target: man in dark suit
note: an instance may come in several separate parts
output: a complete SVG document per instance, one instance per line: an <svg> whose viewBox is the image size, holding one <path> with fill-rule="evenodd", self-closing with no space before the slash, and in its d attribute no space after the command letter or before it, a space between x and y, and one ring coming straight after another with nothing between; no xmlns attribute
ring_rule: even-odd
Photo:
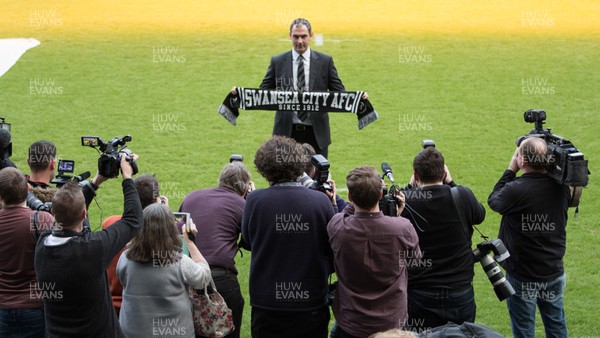
<svg viewBox="0 0 600 338"><path fill-rule="evenodd" d="M344 91L345 88L337 73L332 57L310 49L310 43L313 35L310 23L306 19L298 18L293 21L290 26L290 37L293 49L289 51L272 57L268 70L260 86L261 89L291 90L304 91ZM274 122L273 135L280 135L290 137L301 143L309 143L315 148L316 152L326 157L328 156L328 146L331 142L329 120L328 113L277 111ZM298 74L298 69L303 70L303 74Z"/></svg>

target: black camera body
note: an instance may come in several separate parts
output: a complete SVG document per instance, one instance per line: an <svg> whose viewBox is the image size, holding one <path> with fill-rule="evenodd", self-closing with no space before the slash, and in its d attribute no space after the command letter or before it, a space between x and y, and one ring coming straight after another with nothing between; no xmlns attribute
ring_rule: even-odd
<svg viewBox="0 0 600 338"><path fill-rule="evenodd" d="M493 287L497 297L501 302L516 293L511 284L507 281L497 263L501 262L508 258L510 255L501 239L492 239L494 240L481 242L477 246L473 251L475 262L480 262ZM489 256L490 251L494 253L493 258Z"/></svg>
<svg viewBox="0 0 600 338"><path fill-rule="evenodd" d="M398 216L397 210L398 204L397 200L393 197L399 192L399 187L395 183L392 170L390 166L387 162L383 162L381 166L383 174L381 175L382 180L386 177L390 180L392 184L390 187L389 192L387 186L384 185L383 188L382 197L379 202L379 208L382 213L387 216Z"/></svg>
<svg viewBox="0 0 600 338"><path fill-rule="evenodd" d="M52 202L43 202L39 199L37 198L33 192L29 191L27 196L26 203L29 208L36 211L44 211L50 213L51 211L52 206Z"/></svg>
<svg viewBox="0 0 600 338"><path fill-rule="evenodd" d="M133 157L129 156L133 153L128 149L126 148L126 144L132 140L131 135L127 135L122 138L114 137L110 142L104 142L100 137L94 136L81 136L82 146L89 146L96 149L97 148L102 152L100 157L98 160L98 170L101 175L108 178L113 178L118 177L120 168L120 158L122 153L126 154L126 160L131 164L134 176L138 171L137 165Z"/></svg>
<svg viewBox="0 0 600 338"><path fill-rule="evenodd" d="M536 127L527 134L517 139L516 143L518 147L524 139L531 137L536 137L544 139L548 146L548 175L560 183L574 187L580 187L587 186L589 173L588 166L588 160L584 160L584 154L577 149L570 141L561 136L552 133L550 128L542 128L547 116L545 110L529 110L524 112L524 121L530 123L534 123Z"/></svg>
<svg viewBox="0 0 600 338"><path fill-rule="evenodd" d="M12 144L10 130L11 132L11 124L5 122L5 118L0 116L0 160L4 160L9 159L12 155Z"/></svg>
<svg viewBox="0 0 600 338"><path fill-rule="evenodd" d="M330 164L327 159L323 156L319 154L316 154L311 157L311 162L315 169L315 180L308 186L310 189L317 190L323 192L328 191L332 191L333 189L332 187L327 181L329 177L329 172Z"/></svg>
<svg viewBox="0 0 600 338"><path fill-rule="evenodd" d="M379 208L382 213L387 216L398 216L397 211L398 203L394 196L392 192L395 189L393 184L389 194L386 186L383 187L383 192L381 200L379 202Z"/></svg>
<svg viewBox="0 0 600 338"><path fill-rule="evenodd" d="M243 156L240 154L231 154L230 157L229 161L230 163L235 162L243 162Z"/></svg>

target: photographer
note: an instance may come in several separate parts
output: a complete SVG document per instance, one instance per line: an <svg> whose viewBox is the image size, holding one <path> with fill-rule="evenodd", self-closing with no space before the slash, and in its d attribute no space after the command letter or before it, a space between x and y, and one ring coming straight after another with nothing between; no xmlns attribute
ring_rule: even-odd
<svg viewBox="0 0 600 338"><path fill-rule="evenodd" d="M420 257L417 234L407 218L386 216L379 210L379 202L383 192L381 179L374 168L367 166L354 168L346 177L346 184L348 188L348 198L351 202L342 213L335 214L327 226L330 244L334 254L334 263L338 281L333 307L337 328L333 338L365 337L378 332L401 327L407 319L407 286L408 278L406 265L398 264L405 257ZM396 203L398 216L404 207L404 195L395 195Z"/></svg>
<svg viewBox="0 0 600 338"><path fill-rule="evenodd" d="M515 151L508 168L494 187L488 199L489 207L502 215L499 237L505 244L511 255L502 265L506 270L506 278L516 291L514 295L507 299L512 331L515 337L534 337L536 304L539 309L544 325L547 337L564 337L568 336L563 301L563 292L566 282L563 263L566 245L566 232L567 212L569 204L569 188L549 177L546 169L552 159L545 141L539 138L526 138ZM515 176L521 168L524 173L519 177Z"/></svg>
<svg viewBox="0 0 600 338"><path fill-rule="evenodd" d="M413 163L414 172L412 181L415 187L405 191L406 203L412 210L404 209L402 216L409 218L416 227L422 254L421 263L409 264L409 294L408 310L410 319L407 328L418 332L445 324L449 321L460 324L466 321L471 322L475 320L476 308L472 283L475 263L471 247L471 238L473 231L473 225L482 223L485 217L485 210L468 187L460 186L451 189L457 189L462 208L458 211L450 187L455 185L446 166L442 155L435 147L426 147L415 156ZM459 213L463 214L466 224L463 225Z"/></svg>
<svg viewBox="0 0 600 338"><path fill-rule="evenodd" d="M39 202L46 203L52 201L57 189L50 184L55 175L57 150L54 144L49 141L41 140L33 143L29 148L29 152L27 162L30 168L30 175L26 177L30 190L30 195L27 200L28 206L35 208L29 204L31 200L39 199ZM82 181L80 184L85 200L86 210L91 202L96 195L96 191L99 187L107 179L98 173L91 181ZM89 221L87 217L84 221L84 232L90 232Z"/></svg>
<svg viewBox="0 0 600 338"><path fill-rule="evenodd" d="M250 302L252 307L252 336L257 337L289 338L302 337L326 338L330 314L326 296L328 289L327 280L332 268L332 253L328 241L326 227L334 212L331 201L324 193L303 187L295 180L302 174L305 164L305 153L301 146L292 139L275 135L258 149L254 162L258 171L268 180L270 187L253 191L247 198L244 210L242 224L242 235L252 252L249 285Z"/></svg>
<svg viewBox="0 0 600 338"><path fill-rule="evenodd" d="M235 256L238 250L238 242L241 231L241 224L245 201L245 198L252 188L252 184L250 172L242 162L233 162L225 165L219 176L217 188L213 188L194 191L187 195L181 205L178 211L189 213L196 224L200 236L195 237L195 243L203 254L210 266L212 277L218 290L231 310L234 324L236 329L225 337L236 338L240 336L244 301L237 276L238 272L235 265Z"/></svg>
<svg viewBox="0 0 600 338"><path fill-rule="evenodd" d="M39 292L34 267L34 253L37 237L35 228L38 233L50 228L54 222L54 218L49 213L33 211L26 206L27 188L27 182L25 177L17 168L5 168L0 171L0 323L0 337L44 337L45 330L42 300L43 295Z"/></svg>
<svg viewBox="0 0 600 338"><path fill-rule="evenodd" d="M10 167L16 168L15 164L9 159L12 155L12 144L10 131L2 128L0 130L0 170L5 168Z"/></svg>
<svg viewBox="0 0 600 338"><path fill-rule="evenodd" d="M35 268L42 291L60 291L47 298L43 298L46 323L47 337L123 337L112 302L107 282L106 269L112 259L143 226L142 207L132 177L133 169L125 154L121 154L120 166L123 178L124 212L121 219L108 228L99 232L83 233L83 222L87 214L84 196L80 188L73 182L68 183L58 190L52 201L53 205L52 209L57 225L51 232L43 234L37 244L35 256Z"/></svg>

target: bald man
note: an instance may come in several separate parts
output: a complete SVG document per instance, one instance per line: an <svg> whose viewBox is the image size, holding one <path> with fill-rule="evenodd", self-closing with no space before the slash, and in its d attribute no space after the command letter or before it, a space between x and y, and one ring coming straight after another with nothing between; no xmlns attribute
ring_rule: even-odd
<svg viewBox="0 0 600 338"><path fill-rule="evenodd" d="M510 253L510 257L501 264L506 270L506 277L516 291L514 295L507 299L512 331L515 337L534 337L536 305L543 321L547 337L568 337L563 301L563 292L565 284L563 261L566 245L566 233L567 213L570 196L568 187L557 182L547 174L547 169L554 159L549 153L546 142L539 138L529 138L524 140L516 150L508 168L497 183L488 199L489 207L502 215L499 236ZM519 177L515 176L521 169L523 174Z"/></svg>

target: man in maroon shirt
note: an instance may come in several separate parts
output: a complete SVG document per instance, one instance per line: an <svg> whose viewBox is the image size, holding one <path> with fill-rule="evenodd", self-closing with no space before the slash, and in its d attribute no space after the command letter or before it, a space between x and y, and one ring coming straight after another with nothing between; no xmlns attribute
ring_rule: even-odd
<svg viewBox="0 0 600 338"><path fill-rule="evenodd" d="M419 260L421 255L418 243L418 237L410 221L403 217L386 216L380 211L378 202L382 196L382 181L375 169L367 165L353 169L347 176L348 198L351 203L342 212L333 216L327 227L330 242L334 255L334 262L338 283L333 309L338 328L336 334L338 338L366 337L378 332L396 328L402 328L407 319L407 302L408 260ZM397 214L400 215L404 207L404 196L400 194L396 198L398 206Z"/></svg>
<svg viewBox="0 0 600 338"><path fill-rule="evenodd" d="M59 294L51 295L39 289L34 268L35 232L33 225L33 220L36 213L26 206L26 201L28 190L26 178L17 168L5 168L0 171L0 321L0 337L44 337L45 330L42 298L54 296L58 298ZM54 218L48 213L40 211L37 215L37 227L39 232L51 228Z"/></svg>

